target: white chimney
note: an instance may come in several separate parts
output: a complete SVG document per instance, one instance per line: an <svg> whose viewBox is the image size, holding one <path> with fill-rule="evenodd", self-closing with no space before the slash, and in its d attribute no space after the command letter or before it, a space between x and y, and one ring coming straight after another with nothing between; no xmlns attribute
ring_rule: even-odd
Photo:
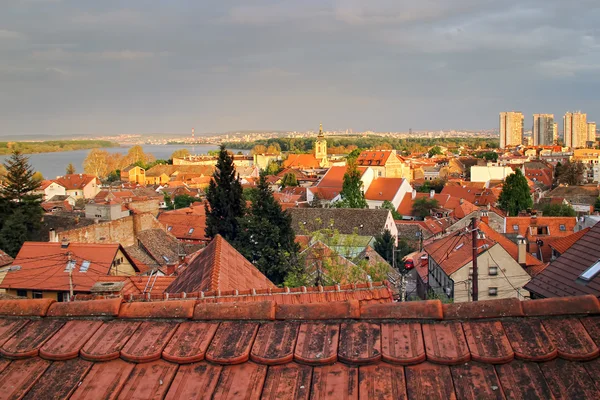
<svg viewBox="0 0 600 400"><path fill-rule="evenodd" d="M50 228L49 231L49 242L58 242L58 235L54 228Z"/></svg>
<svg viewBox="0 0 600 400"><path fill-rule="evenodd" d="M524 237L520 235L518 237L517 235L518 255L518 263L523 266L526 265L526 249L527 245L525 237Z"/></svg>
<svg viewBox="0 0 600 400"><path fill-rule="evenodd" d="M430 198L434 198L435 192L435 190L430 190Z"/></svg>
<svg viewBox="0 0 600 400"><path fill-rule="evenodd" d="M412 195L412 199L413 201L416 197L417 191L414 189L413 188Z"/></svg>

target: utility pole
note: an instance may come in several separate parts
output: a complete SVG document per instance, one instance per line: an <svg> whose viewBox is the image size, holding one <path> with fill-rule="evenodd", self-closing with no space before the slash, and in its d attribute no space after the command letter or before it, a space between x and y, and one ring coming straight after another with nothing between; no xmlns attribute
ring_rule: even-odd
<svg viewBox="0 0 600 400"><path fill-rule="evenodd" d="M69 301L73 301L73 285L72 274L73 266L71 263L71 251L67 252L68 263L67 263L69 270L69 284L70 290Z"/></svg>
<svg viewBox="0 0 600 400"><path fill-rule="evenodd" d="M472 287L473 291L472 298L473 301L478 301L478 268L477 264L478 250L477 235L478 237L477 226L477 218L472 216L472 224L471 228L473 248L472 257L472 265L473 269L472 278Z"/></svg>

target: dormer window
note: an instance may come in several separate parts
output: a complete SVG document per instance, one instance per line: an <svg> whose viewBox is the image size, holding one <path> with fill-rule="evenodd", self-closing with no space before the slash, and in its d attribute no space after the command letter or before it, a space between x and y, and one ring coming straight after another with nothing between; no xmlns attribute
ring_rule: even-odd
<svg viewBox="0 0 600 400"><path fill-rule="evenodd" d="M566 231L566 226L564 224L560 224L559 228L561 232L562 231Z"/></svg>

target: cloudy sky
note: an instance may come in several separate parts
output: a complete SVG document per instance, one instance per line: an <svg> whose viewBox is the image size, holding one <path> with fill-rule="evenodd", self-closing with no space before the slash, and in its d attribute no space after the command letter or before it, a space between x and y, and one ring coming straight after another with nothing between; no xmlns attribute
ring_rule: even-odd
<svg viewBox="0 0 600 400"><path fill-rule="evenodd" d="M194 126L197 132L217 132L246 129L306 130L316 128L321 120L326 128L387 131L496 128L499 111L517 109L526 113L526 126L530 126L532 112L552 112L561 121L565 110L584 110L591 119L600 119L600 0L282 0L164 1L138 0L0 0L0 135L187 132Z"/></svg>

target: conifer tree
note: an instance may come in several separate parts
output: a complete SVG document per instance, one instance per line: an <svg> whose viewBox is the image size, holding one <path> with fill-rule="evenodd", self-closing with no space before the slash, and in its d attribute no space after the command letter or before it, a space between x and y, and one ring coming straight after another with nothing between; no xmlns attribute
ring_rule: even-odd
<svg viewBox="0 0 600 400"><path fill-rule="evenodd" d="M362 187L361 174L357 167L356 160L349 159L347 165L347 169L343 179L343 185L341 193L342 200L336 205L343 208L367 208L367 204Z"/></svg>
<svg viewBox="0 0 600 400"><path fill-rule="evenodd" d="M76 173L76 169L74 165L71 163L69 163L66 168L66 174L71 175L69 174L74 174Z"/></svg>
<svg viewBox="0 0 600 400"><path fill-rule="evenodd" d="M209 203L205 205L206 215L206 224L205 233L207 237L212 238L219 234L231 244L236 238L239 230L239 223L238 219L244 215L245 209L245 204L243 198L243 191L233 164L233 158L227 151L224 145L221 144L215 171L206 193L206 198Z"/></svg>
<svg viewBox="0 0 600 400"><path fill-rule="evenodd" d="M520 169L516 169L514 174L509 175L505 180L502 191L500 194L498 201L499 208L507 212L508 216L517 216L520 211L528 209L533 206L533 202L527 180Z"/></svg>
<svg viewBox="0 0 600 400"><path fill-rule="evenodd" d="M240 220L241 226L234 246L239 251L274 283L279 284L283 282L286 276L295 265L299 247L295 240L295 234L292 228L291 216L283 211L279 203L275 200L263 173L260 178L256 194L248 214Z"/></svg>

